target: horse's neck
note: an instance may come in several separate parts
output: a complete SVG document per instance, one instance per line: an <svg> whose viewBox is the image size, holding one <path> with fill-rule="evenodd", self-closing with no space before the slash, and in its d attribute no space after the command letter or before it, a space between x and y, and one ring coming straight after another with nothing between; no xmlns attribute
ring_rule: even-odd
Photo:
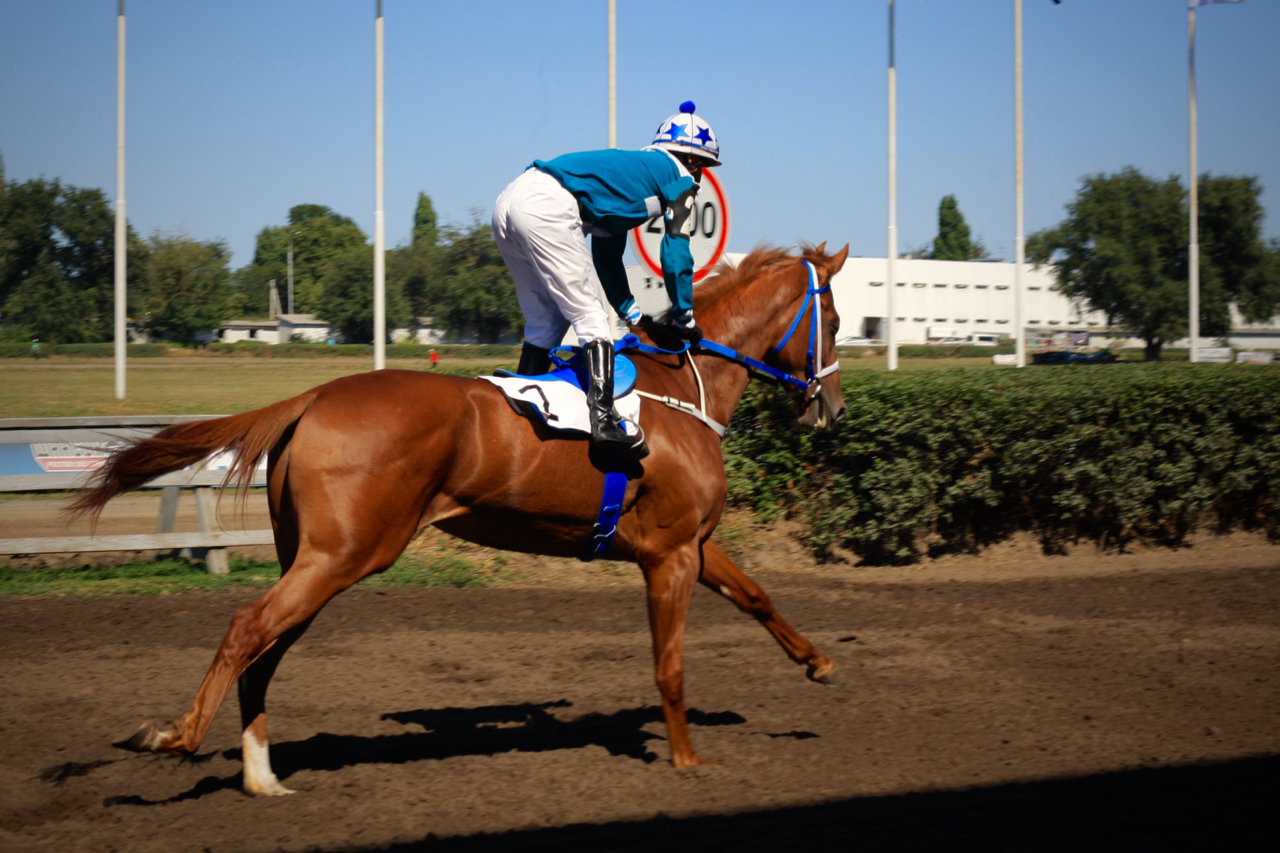
<svg viewBox="0 0 1280 853"><path fill-rule="evenodd" d="M762 362L770 350L780 342L799 307L804 294L795 265L770 270L726 293L705 309L699 320L708 339ZM704 355L696 359L707 389L707 416L727 425L736 409L750 379L750 373L738 364L718 356Z"/></svg>

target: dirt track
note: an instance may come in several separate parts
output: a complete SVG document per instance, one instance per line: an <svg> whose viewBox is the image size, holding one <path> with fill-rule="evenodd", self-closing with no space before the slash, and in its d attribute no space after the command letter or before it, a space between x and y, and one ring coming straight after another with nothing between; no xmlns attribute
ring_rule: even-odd
<svg viewBox="0 0 1280 853"><path fill-rule="evenodd" d="M254 591L104 600L0 598L0 849L8 851L561 850L1274 849L1280 774L1280 548L1254 546L1129 557L964 561L911 570L836 569L824 572L756 573L785 616L843 666L849 685L837 691L808 683L761 629L711 593L698 592L689 625L687 693L700 755L725 765L678 772L669 767L652 677L642 587L630 579L531 580L498 589L356 589L334 601L284 663L269 696L275 767L295 797L253 800L238 793L237 709L225 706L198 761L125 754L108 745L147 718L170 719L186 710L231 614Z"/></svg>

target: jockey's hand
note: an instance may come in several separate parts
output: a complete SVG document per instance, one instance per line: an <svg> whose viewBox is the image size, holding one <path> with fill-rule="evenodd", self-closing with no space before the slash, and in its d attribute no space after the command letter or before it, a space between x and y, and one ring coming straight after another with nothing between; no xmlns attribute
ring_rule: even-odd
<svg viewBox="0 0 1280 853"><path fill-rule="evenodd" d="M668 324L671 330L680 340L688 342L690 348L696 347L704 336L700 328L694 324L691 315L688 319L687 325L679 319L674 319Z"/></svg>

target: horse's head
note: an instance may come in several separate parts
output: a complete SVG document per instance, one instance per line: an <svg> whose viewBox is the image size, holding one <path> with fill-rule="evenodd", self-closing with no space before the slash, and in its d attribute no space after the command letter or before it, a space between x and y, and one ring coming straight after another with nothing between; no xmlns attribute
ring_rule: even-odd
<svg viewBox="0 0 1280 853"><path fill-rule="evenodd" d="M817 282L811 282L809 267L803 263L785 272L788 289L794 290L794 298L780 319L784 321L782 345L776 352L771 349L768 361L796 378L807 382L806 391L795 395L799 413L798 422L803 428L831 431L845 415L847 407L842 398L835 344L840 322L829 286L831 279L842 267L848 255L848 245L834 255L826 256L824 243L813 249L806 249L800 259L813 265Z"/></svg>

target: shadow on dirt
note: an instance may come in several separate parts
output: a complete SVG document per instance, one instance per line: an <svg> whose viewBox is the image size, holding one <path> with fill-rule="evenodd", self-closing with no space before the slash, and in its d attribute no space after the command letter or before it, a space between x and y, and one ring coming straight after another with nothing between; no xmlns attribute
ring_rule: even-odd
<svg viewBox="0 0 1280 853"><path fill-rule="evenodd" d="M1058 851L1215 850L1274 850L1280 815L1275 808L1280 757L1272 756L1218 764L1132 770L1086 777L1012 784L989 788L861 798L760 812L676 819L668 818L438 839L432 835L413 843L373 848L335 847L331 852L396 853L524 853L581 850L659 851L666 853L717 851L869 851L1012 850Z"/></svg>
<svg viewBox="0 0 1280 853"><path fill-rule="evenodd" d="M643 726L664 720L659 706L623 710L610 714L589 714L567 721L558 719L551 710L572 707L572 703L564 700L548 703L417 710L384 714L381 718L425 730L395 735L364 736L321 733L304 740L272 744L270 750L272 766L281 781L300 771L333 771L359 764L395 764L473 755L493 755L509 752L540 752L598 745L612 754L651 763L659 757L648 749L647 741L665 739L643 730ZM242 778L238 774L226 778L207 776L188 791L163 800L149 800L136 796L118 796L105 799L104 805L159 805L189 800L222 790L240 788ZM690 709L687 715L692 726L726 726L746 723L745 718L731 711L711 713ZM223 757L238 761L243 759L239 749L224 750ZM816 736L807 732L794 732L776 736L802 738Z"/></svg>

